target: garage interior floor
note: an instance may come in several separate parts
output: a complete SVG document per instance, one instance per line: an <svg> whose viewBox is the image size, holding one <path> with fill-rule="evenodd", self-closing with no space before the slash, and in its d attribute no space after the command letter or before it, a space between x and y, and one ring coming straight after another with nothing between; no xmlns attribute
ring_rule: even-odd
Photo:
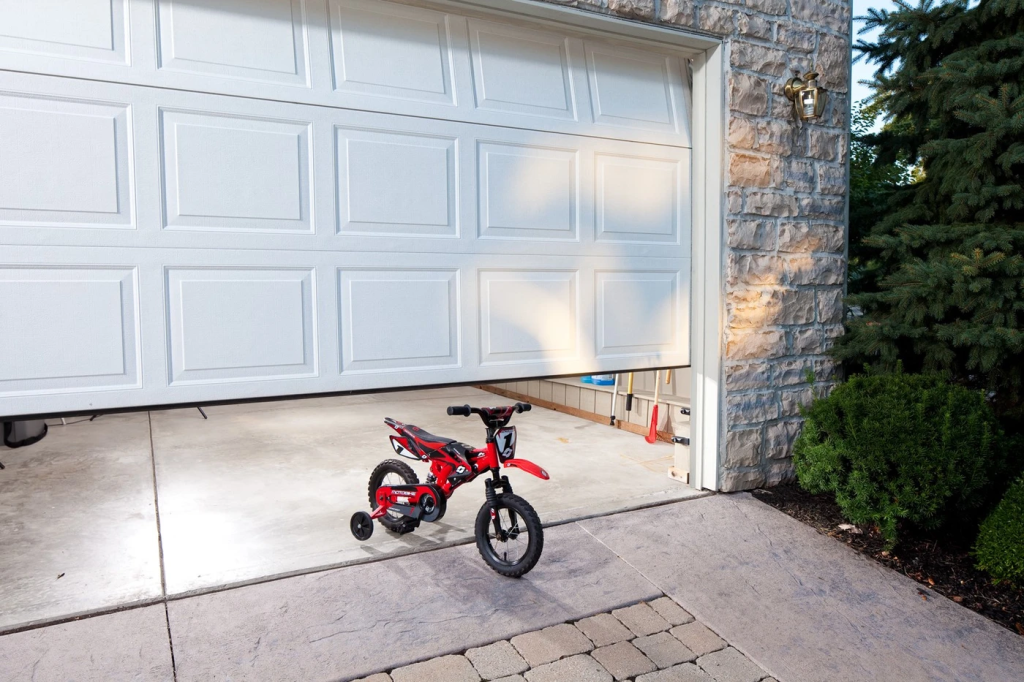
<svg viewBox="0 0 1024 682"><path fill-rule="evenodd" d="M66 427L52 420L49 435L35 446L1 451L6 470L0 471L0 627L0 631L177 596L470 541L474 517L483 501L483 482L475 481L455 493L441 522L423 525L414 533L396 538L378 525L372 538L361 544L347 530L352 512L368 508L366 487L369 473L378 462L392 456L383 419L387 416L475 445L483 445L484 429L478 418L447 417L444 409L451 404L496 405L508 400L474 388L450 388L357 396L320 398L206 408L208 421L194 408L104 416L96 420L69 419ZM671 444L647 444L642 437L550 410L537 408L512 420L519 430L517 455L543 465L553 477L547 483L517 470L509 473L516 491L536 507L546 525L691 497L701 493L666 476L674 454ZM427 467L413 464L422 479Z"/></svg>

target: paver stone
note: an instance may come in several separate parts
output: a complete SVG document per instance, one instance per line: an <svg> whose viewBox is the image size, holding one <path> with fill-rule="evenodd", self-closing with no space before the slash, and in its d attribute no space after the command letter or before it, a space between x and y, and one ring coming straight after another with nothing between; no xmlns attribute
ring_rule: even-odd
<svg viewBox="0 0 1024 682"><path fill-rule="evenodd" d="M700 622L694 622L672 628L670 633L678 639L698 656L704 655L723 648L727 646L725 642Z"/></svg>
<svg viewBox="0 0 1024 682"><path fill-rule="evenodd" d="M708 654L697 659L697 665L707 672L718 682L757 682L766 676L765 672L740 652L731 647Z"/></svg>
<svg viewBox="0 0 1024 682"><path fill-rule="evenodd" d="M698 656L668 632L662 632L656 634L635 639L632 643L656 664L658 668L666 668L686 662L692 662Z"/></svg>
<svg viewBox="0 0 1024 682"><path fill-rule="evenodd" d="M528 682L612 682L612 676L595 659L587 655L577 655L538 667L527 672L525 676Z"/></svg>
<svg viewBox="0 0 1024 682"><path fill-rule="evenodd" d="M671 625L645 602L628 607L612 611L612 615L618 619L637 636L645 636L669 629Z"/></svg>
<svg viewBox="0 0 1024 682"><path fill-rule="evenodd" d="M578 621L575 626L582 631L598 647L610 645L622 641L630 640L634 637L633 633L616 618L608 613L603 613Z"/></svg>
<svg viewBox="0 0 1024 682"><path fill-rule="evenodd" d="M529 664L534 667L555 661L562 658L588 652L594 647L589 639L579 630L575 626L567 624L561 624L537 631L516 636L511 639L511 643Z"/></svg>
<svg viewBox="0 0 1024 682"><path fill-rule="evenodd" d="M526 671L530 667L508 641L500 641L493 644L468 650L465 654L481 677L485 680L492 680L512 675Z"/></svg>
<svg viewBox="0 0 1024 682"><path fill-rule="evenodd" d="M629 642L620 642L609 646L596 649L590 654L617 680L625 680L640 674L651 672L657 670L657 666L640 651Z"/></svg>
<svg viewBox="0 0 1024 682"><path fill-rule="evenodd" d="M447 655L393 670L391 676L394 682L480 682L480 677L465 656Z"/></svg>

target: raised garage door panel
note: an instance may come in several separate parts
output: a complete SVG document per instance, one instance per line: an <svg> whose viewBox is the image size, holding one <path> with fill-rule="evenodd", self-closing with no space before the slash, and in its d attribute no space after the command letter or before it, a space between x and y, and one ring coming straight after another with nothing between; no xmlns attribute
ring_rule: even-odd
<svg viewBox="0 0 1024 682"><path fill-rule="evenodd" d="M8 3L0 1L0 126L0 416L462 382L681 364L689 362L690 160L684 55L641 43L625 45L558 27L386 2L277 0L197 3L73 2ZM80 31L50 25L64 8L79 17Z"/></svg>
<svg viewBox="0 0 1024 682"><path fill-rule="evenodd" d="M687 51L657 43L625 42L559 25L526 23L473 10L461 11L372 0L42 0L35 2L0 0L0 69L399 114L690 146L689 93L685 77Z"/></svg>

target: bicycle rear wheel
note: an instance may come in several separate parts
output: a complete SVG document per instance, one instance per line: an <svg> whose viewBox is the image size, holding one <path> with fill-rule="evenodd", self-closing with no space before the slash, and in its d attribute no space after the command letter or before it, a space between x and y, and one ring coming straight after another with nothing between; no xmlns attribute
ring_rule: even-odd
<svg viewBox="0 0 1024 682"><path fill-rule="evenodd" d="M376 493L380 486L413 485L420 483L416 474L405 462L394 459L389 459L380 463L371 474L368 486L368 495L371 509L377 508ZM379 518L380 523L388 530L397 534L404 534L415 530L420 524L419 520L402 514L398 512L390 510Z"/></svg>

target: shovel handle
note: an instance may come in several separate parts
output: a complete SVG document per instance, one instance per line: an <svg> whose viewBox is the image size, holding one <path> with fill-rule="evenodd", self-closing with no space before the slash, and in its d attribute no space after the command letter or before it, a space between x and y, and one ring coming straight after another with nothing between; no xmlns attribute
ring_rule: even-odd
<svg viewBox="0 0 1024 682"><path fill-rule="evenodd" d="M618 390L619 386L619 375L617 372L614 376L614 383L609 420L609 425L614 426L615 425Z"/></svg>

